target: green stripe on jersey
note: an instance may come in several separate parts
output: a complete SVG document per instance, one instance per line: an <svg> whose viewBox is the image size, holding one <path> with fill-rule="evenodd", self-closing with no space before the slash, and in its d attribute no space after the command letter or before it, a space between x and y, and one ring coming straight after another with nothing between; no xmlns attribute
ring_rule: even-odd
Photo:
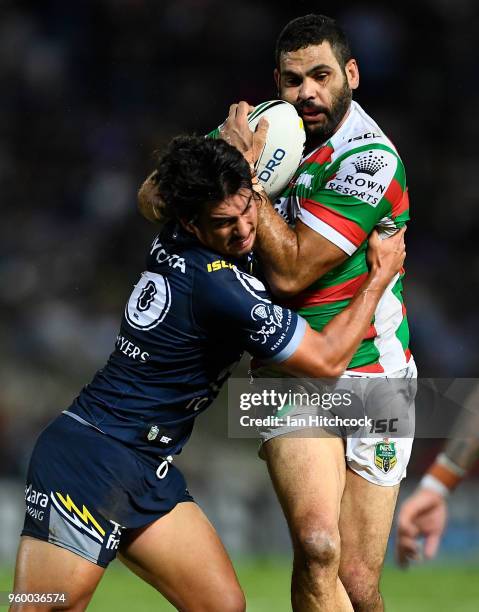
<svg viewBox="0 0 479 612"><path fill-rule="evenodd" d="M404 316L402 321L396 331L395 334L400 342L404 350L408 349L410 337L408 321L406 316Z"/></svg>
<svg viewBox="0 0 479 612"><path fill-rule="evenodd" d="M300 308L297 312L306 319L311 327L317 331L321 331L326 324L339 312L345 309L351 300L341 300L334 302L321 304L305 308Z"/></svg>
<svg viewBox="0 0 479 612"><path fill-rule="evenodd" d="M394 217L394 221L395 221L397 227L400 228L408 221L410 220L409 208L402 213L396 217Z"/></svg>
<svg viewBox="0 0 479 612"><path fill-rule="evenodd" d="M316 306L310 308L298 310L298 314L305 318L314 330L321 331L324 327L337 313L341 311L349 304L350 300L344 300L333 303ZM379 356L379 352L374 343L374 339L363 340L357 350L347 368L353 368L378 362Z"/></svg>
<svg viewBox="0 0 479 612"><path fill-rule="evenodd" d="M395 156L398 162L397 166L402 166L402 162L397 153L394 149L389 146L379 143L359 146L348 150L347 152L340 156L331 163L328 168L328 175L334 173L339 167L344 160L348 158L364 151L377 150L383 150L388 152Z"/></svg>
<svg viewBox="0 0 479 612"><path fill-rule="evenodd" d="M350 363L348 364L347 369L355 368L376 363L378 363L380 356L380 354L374 342L374 338L370 338L372 339L363 340L361 344L352 359Z"/></svg>
<svg viewBox="0 0 479 612"><path fill-rule="evenodd" d="M337 314L346 308L351 300L340 300L335 302L331 302L299 309L298 313L307 320L310 326L317 331L321 331L328 322ZM373 338L362 341L347 368L354 368L377 363L380 355ZM407 319L408 318L404 317L395 332L396 336L399 340L404 350L408 348L409 340L409 329ZM393 294L403 303L402 290L402 280L399 278L392 289ZM374 323L374 317L371 322Z"/></svg>
<svg viewBox="0 0 479 612"><path fill-rule="evenodd" d="M341 264L327 273L312 284L306 291L317 289L333 287L353 279L368 271L366 255L367 244L365 241L355 252L352 256L347 259Z"/></svg>
<svg viewBox="0 0 479 612"><path fill-rule="evenodd" d="M221 128L217 127L206 135L206 138L218 139L220 136L220 129Z"/></svg>
<svg viewBox="0 0 479 612"><path fill-rule="evenodd" d="M408 321L407 316L403 316L403 318L395 333L396 336L401 343L404 350L408 348L409 344L410 337ZM395 284L393 288L392 287L392 292L395 296L400 302L402 304L404 303L402 291L403 291L402 277Z"/></svg>

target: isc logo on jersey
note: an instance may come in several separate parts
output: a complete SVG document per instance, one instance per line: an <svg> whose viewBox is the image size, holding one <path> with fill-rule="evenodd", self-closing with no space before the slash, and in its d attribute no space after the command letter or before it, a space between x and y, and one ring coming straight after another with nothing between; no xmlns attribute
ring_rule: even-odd
<svg viewBox="0 0 479 612"><path fill-rule="evenodd" d="M164 318L170 309L171 303L171 289L167 278L159 274L147 271L143 273L140 280L134 289L129 299L125 309L125 316L129 324L136 329L143 330L149 330L157 326Z"/></svg>
<svg viewBox="0 0 479 612"><path fill-rule="evenodd" d="M391 152L381 149L371 149L354 154L343 161L336 175L326 183L325 189L330 189L344 195L357 198L375 208L382 199L394 176L397 166L397 158Z"/></svg>

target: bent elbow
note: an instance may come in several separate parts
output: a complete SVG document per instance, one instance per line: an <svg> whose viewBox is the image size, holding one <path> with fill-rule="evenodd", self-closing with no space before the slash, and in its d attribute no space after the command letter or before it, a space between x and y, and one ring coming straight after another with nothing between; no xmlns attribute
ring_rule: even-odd
<svg viewBox="0 0 479 612"><path fill-rule="evenodd" d="M338 378L342 376L346 368L345 364L341 363L339 364L331 365L330 368L330 372L328 376L331 378Z"/></svg>
<svg viewBox="0 0 479 612"><path fill-rule="evenodd" d="M326 360L322 359L317 360L313 363L311 363L312 369L311 373L309 375L315 378L322 378L335 379L340 377L343 373L345 369L344 364Z"/></svg>
<svg viewBox="0 0 479 612"><path fill-rule="evenodd" d="M282 300L287 300L293 298L304 288L298 285L296 280L291 278L279 278L277 279L271 279L269 284L271 292L278 298Z"/></svg>
<svg viewBox="0 0 479 612"><path fill-rule="evenodd" d="M327 362L322 364L320 377L335 379L340 377L344 371L344 366Z"/></svg>

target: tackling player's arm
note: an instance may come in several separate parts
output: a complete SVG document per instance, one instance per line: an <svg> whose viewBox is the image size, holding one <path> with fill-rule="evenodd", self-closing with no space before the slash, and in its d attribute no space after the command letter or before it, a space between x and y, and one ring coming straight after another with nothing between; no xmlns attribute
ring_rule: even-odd
<svg viewBox="0 0 479 612"><path fill-rule="evenodd" d="M384 291L403 264L405 256L404 229L392 237L381 241L375 231L372 235L368 252L370 271L367 279L344 310L335 317L319 332L312 330L304 319L289 309L273 304L264 286L258 279L243 272L234 265L221 267L216 271L205 266L198 269L192 294L193 313L195 319L202 329L217 335L219 330L228 330L241 350L246 350L262 364L285 370L293 375L317 378L326 377L336 378L344 371L370 325L376 307Z"/></svg>
<svg viewBox="0 0 479 612"><path fill-rule="evenodd" d="M292 356L276 366L296 376L322 377L320 376L337 377L343 373L365 335L380 299L391 280L401 267L405 257L404 228L391 238L381 241L376 231L371 234L368 256L371 268L368 277L345 309L334 317L319 333L307 326L302 342Z"/></svg>

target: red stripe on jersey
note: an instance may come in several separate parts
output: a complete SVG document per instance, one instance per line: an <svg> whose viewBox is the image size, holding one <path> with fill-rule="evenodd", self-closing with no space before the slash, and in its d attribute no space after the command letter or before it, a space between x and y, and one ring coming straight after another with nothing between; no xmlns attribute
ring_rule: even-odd
<svg viewBox="0 0 479 612"><path fill-rule="evenodd" d="M379 363L375 363L377 364L374 364L362 366L355 368L348 369L348 371L352 371L368 373L384 373L384 369Z"/></svg>
<svg viewBox="0 0 479 612"><path fill-rule="evenodd" d="M330 226L340 233L356 246L358 246L366 239L367 235L361 227L355 222L346 218L336 211L327 207L320 203L310 199L302 201L301 206L307 210L316 217Z"/></svg>
<svg viewBox="0 0 479 612"><path fill-rule="evenodd" d="M377 337L377 331L374 325L375 324L371 324L367 331L366 335L364 336L363 340L371 339Z"/></svg>
<svg viewBox="0 0 479 612"><path fill-rule="evenodd" d="M384 373L384 368L378 363L373 364L362 366L355 368L349 368L348 371L352 371L368 373ZM412 356L409 348L404 351L407 363L409 362Z"/></svg>
<svg viewBox="0 0 479 612"><path fill-rule="evenodd" d="M393 212L400 205L403 197L403 191L401 186L399 182L394 178L391 182L389 186L384 195L384 197L390 202Z"/></svg>
<svg viewBox="0 0 479 612"><path fill-rule="evenodd" d="M368 275L367 272L356 277L333 286L311 291L304 292L286 303L286 307L296 310L302 308L314 306L325 303L349 299L353 297Z"/></svg>
<svg viewBox="0 0 479 612"><path fill-rule="evenodd" d="M323 164L331 161L331 157L333 152L334 152L334 148L330 146L323 146L315 153L308 159L304 160L310 163L312 162L320 164Z"/></svg>
<svg viewBox="0 0 479 612"><path fill-rule="evenodd" d="M404 318L406 315L406 308L404 303L402 303L402 314Z"/></svg>
<svg viewBox="0 0 479 612"><path fill-rule="evenodd" d="M407 188L404 192L402 197L398 204L392 208L392 212L393 216L397 217L405 211L409 209L409 200Z"/></svg>

